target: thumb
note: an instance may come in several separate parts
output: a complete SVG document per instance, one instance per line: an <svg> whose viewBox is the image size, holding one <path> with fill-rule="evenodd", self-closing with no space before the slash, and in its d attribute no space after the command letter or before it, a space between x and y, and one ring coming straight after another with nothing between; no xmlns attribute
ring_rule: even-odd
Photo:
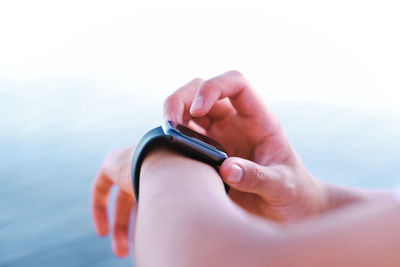
<svg viewBox="0 0 400 267"><path fill-rule="evenodd" d="M265 193L268 189L278 178L276 171L272 167L262 166L257 164L251 161L236 157L230 157L224 161L220 168L220 174L222 178L227 184L236 189L240 191L261 194Z"/></svg>

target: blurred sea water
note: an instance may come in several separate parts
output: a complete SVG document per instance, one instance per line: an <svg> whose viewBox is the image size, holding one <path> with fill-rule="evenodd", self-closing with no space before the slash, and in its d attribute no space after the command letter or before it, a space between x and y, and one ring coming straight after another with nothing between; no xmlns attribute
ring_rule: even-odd
<svg viewBox="0 0 400 267"><path fill-rule="evenodd" d="M112 254L109 238L98 238L95 234L90 217L89 206L90 188L94 174L105 156L111 149L136 143L142 134L161 121L162 92L153 102L133 89L130 93L92 84L85 81L60 81L56 83L12 84L0 80L0 212L0 266L132 266L132 256L120 260ZM324 106L313 103L296 104L270 101L269 106L281 121L290 140L309 169L317 178L332 183L352 186L388 188L398 185L400 166L397 161L400 157L399 127L400 118L392 114L358 110L349 108Z"/></svg>

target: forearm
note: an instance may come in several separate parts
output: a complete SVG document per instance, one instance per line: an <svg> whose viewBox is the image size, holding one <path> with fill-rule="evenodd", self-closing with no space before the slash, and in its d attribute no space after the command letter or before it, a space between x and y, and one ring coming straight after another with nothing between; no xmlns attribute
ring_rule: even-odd
<svg viewBox="0 0 400 267"><path fill-rule="evenodd" d="M274 239L274 228L264 221L260 221L250 216L232 203L226 195L219 175L213 168L200 162L192 160L164 150L153 153L147 158L142 168L140 187L140 200L138 210L135 239L135 250L138 266L257 266L260 262L260 254L271 254L270 263L273 259L274 248L271 241L271 247L265 246L265 239Z"/></svg>
<svg viewBox="0 0 400 267"><path fill-rule="evenodd" d="M285 253L290 259L290 264L301 266L399 266L400 262L400 254L398 253L400 241L400 205L392 199L361 203L357 205L353 205L300 224L292 225L281 232L282 236Z"/></svg>
<svg viewBox="0 0 400 267"><path fill-rule="evenodd" d="M279 227L265 220L261 221L242 211L226 197L222 183L216 171L212 168L204 164L167 151L157 151L148 156L142 168L140 188L140 199L137 218L135 241L135 254L138 266L231 266L274 266L278 265L295 266L398 266L400 256L398 252L400 216L400 205L392 199L370 202L361 202L357 205L352 205L302 223Z"/></svg>
<svg viewBox="0 0 400 267"><path fill-rule="evenodd" d="M392 197L392 191L388 190L363 189L357 188L339 186L323 183L323 186L325 194L325 207L324 211L329 212L335 209L343 207L352 204L354 204L366 201L377 201L386 199L387 200Z"/></svg>

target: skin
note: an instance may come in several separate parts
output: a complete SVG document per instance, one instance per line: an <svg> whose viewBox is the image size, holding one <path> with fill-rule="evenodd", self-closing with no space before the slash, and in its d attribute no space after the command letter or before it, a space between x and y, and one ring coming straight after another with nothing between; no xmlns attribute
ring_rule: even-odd
<svg viewBox="0 0 400 267"><path fill-rule="evenodd" d="M286 224L300 221L306 218L321 214L357 202L391 197L389 191L374 191L339 187L322 183L316 179L309 173L288 141L279 122L242 74L236 71L231 71L207 80L195 79L177 90L164 103L164 118L182 123L220 142L226 148L229 158L220 166L219 175L231 188L229 195L230 199L247 212L277 222ZM131 226L129 220L132 210L136 207L131 184L131 162L134 146L115 150L106 157L95 178L92 193L91 209L96 231L100 236L105 236L109 231L109 224L107 214L107 205L110 189L114 184L119 187L115 202L116 211L111 222L112 228L112 247L115 254L120 257L126 256L129 251L128 233Z"/></svg>
<svg viewBox="0 0 400 267"><path fill-rule="evenodd" d="M118 186L115 201L115 206L112 223L112 248L116 256L121 257L125 257L129 252L129 241L128 239L130 226L130 218L132 210L136 203L131 182L131 163L134 150L134 146L115 150L108 154L103 162L101 167L96 175L94 183L92 187L91 200L91 212L95 228L97 234L102 237L107 235L109 231L109 226L107 210L107 205L110 191L114 184Z"/></svg>
<svg viewBox="0 0 400 267"><path fill-rule="evenodd" d="M283 222L293 221L319 212L324 209L323 189L320 183L309 174L287 139L279 122L242 74L235 70L207 80L195 79L179 89L166 100L164 110L165 120L174 120L193 127L221 143L226 148L229 159L222 164L220 171L222 179L231 186L232 190L229 194L232 200L251 213Z"/></svg>
<svg viewBox="0 0 400 267"><path fill-rule="evenodd" d="M260 218L243 211L226 196L218 173L208 165L182 156L171 151L161 149L152 152L144 162L140 185L140 200L136 225L135 256L137 266L200 266L308 266L399 266L400 262L399 246L400 236L396 233L400 224L400 205L393 198L355 204L296 224L284 225Z"/></svg>

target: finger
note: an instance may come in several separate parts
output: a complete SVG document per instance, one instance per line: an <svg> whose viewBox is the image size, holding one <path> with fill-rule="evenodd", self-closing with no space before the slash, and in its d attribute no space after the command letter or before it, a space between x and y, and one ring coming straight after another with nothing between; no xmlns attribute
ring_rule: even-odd
<svg viewBox="0 0 400 267"><path fill-rule="evenodd" d="M112 246L114 252L116 256L120 257L124 257L128 255L129 251L129 236L130 216L134 202L134 198L132 195L128 194L121 190L119 190L116 196L115 203L114 218L113 223Z"/></svg>
<svg viewBox="0 0 400 267"><path fill-rule="evenodd" d="M192 117L191 120L192 120L206 130L210 129L211 127L213 122L224 118L230 115L235 112L229 100L230 99L224 98L226 99L218 100L206 115L201 117Z"/></svg>
<svg viewBox="0 0 400 267"><path fill-rule="evenodd" d="M180 88L167 98L164 104L164 118L166 121L171 120L182 124L186 124L189 120L191 116L190 115L189 110L195 94L198 88L203 80L201 79L194 79L187 84Z"/></svg>
<svg viewBox="0 0 400 267"><path fill-rule="evenodd" d="M223 99L217 100L211 108L206 115L208 117L212 119L213 120L218 120L222 119L227 116L230 115L235 112L234 108L233 108L231 103L228 98Z"/></svg>
<svg viewBox="0 0 400 267"><path fill-rule="evenodd" d="M236 157L231 157L224 161L220 168L220 173L223 180L229 185L233 188L243 192L255 193L260 195L264 195L267 193L277 189L276 185L282 177L277 169L278 168L262 166L255 163L251 161Z"/></svg>
<svg viewBox="0 0 400 267"><path fill-rule="evenodd" d="M191 116L200 117L208 113L218 99L222 99L228 97L239 115L250 117L255 117L266 112L265 107L262 100L253 89L245 77L240 73L236 71L231 71L218 76L217 76L202 83L197 92L190 109Z"/></svg>
<svg viewBox="0 0 400 267"><path fill-rule="evenodd" d="M203 129L203 131L209 129L212 125L212 121L209 117L203 116L205 117L193 118L192 116L191 121L192 121L201 128ZM202 131L200 131L196 129L197 128L191 126L190 121L189 124L188 124L190 128L203 134Z"/></svg>
<svg viewBox="0 0 400 267"><path fill-rule="evenodd" d="M105 236L108 232L107 204L108 200L109 192L113 184L111 180L107 178L101 170L96 176L92 189L91 200L91 212L96 232L100 236Z"/></svg>

